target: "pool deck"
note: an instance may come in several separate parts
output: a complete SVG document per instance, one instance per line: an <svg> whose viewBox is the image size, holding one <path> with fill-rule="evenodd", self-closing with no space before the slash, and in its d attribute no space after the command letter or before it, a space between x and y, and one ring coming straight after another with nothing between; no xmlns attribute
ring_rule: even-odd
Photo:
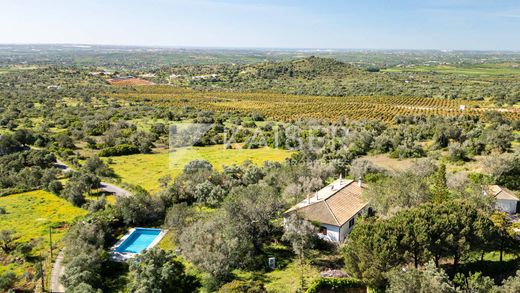
<svg viewBox="0 0 520 293"><path fill-rule="evenodd" d="M112 260L119 261L125 261L132 258L136 257L139 253L121 252L117 252L116 249L138 229L156 229L161 231L154 240L147 246L145 250L152 248L158 244L164 237L168 231L167 229L153 228L148 228L136 227L130 229L115 245L111 247L110 252L110 256Z"/></svg>

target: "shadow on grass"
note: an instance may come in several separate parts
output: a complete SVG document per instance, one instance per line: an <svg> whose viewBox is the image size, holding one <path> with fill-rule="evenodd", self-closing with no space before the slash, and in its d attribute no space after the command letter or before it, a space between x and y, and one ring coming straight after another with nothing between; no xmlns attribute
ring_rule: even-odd
<svg viewBox="0 0 520 293"><path fill-rule="evenodd" d="M102 198L100 197L105 196L107 197L115 194L99 189L95 191L90 193L90 196L96 198Z"/></svg>
<svg viewBox="0 0 520 293"><path fill-rule="evenodd" d="M128 277L129 267L127 263L121 262L108 261L104 263L102 277L103 275L103 292L122 292L128 283Z"/></svg>
<svg viewBox="0 0 520 293"><path fill-rule="evenodd" d="M450 277L453 277L457 273L461 273L467 276L471 273L482 272L482 274L493 278L496 284L500 284L503 280L511 276L514 276L516 272L520 267L520 256L515 259L511 259L506 261L501 262L496 260L486 260L482 261L478 260L461 264L456 268L455 268L450 264L445 265L444 268Z"/></svg>
<svg viewBox="0 0 520 293"><path fill-rule="evenodd" d="M289 247L279 244L275 244L277 245L271 245L265 248L264 250L266 258L265 262L265 266L267 269L267 258L274 257L276 260L276 269L283 269L287 267L287 265L294 261L295 255Z"/></svg>

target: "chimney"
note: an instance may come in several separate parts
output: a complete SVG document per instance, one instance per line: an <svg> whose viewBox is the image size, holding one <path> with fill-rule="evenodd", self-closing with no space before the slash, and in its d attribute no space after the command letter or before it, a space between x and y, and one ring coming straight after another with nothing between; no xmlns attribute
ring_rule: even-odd
<svg viewBox="0 0 520 293"><path fill-rule="evenodd" d="M340 172L339 184L340 186L343 185L343 180L342 175Z"/></svg>
<svg viewBox="0 0 520 293"><path fill-rule="evenodd" d="M315 193L316 200L320 199L319 198L319 194L317 190Z"/></svg>
<svg viewBox="0 0 520 293"><path fill-rule="evenodd" d="M310 204L310 193L308 193L307 196L307 204Z"/></svg>
<svg viewBox="0 0 520 293"><path fill-rule="evenodd" d="M362 187L362 179L363 178L359 177L358 182L358 186L361 187Z"/></svg>

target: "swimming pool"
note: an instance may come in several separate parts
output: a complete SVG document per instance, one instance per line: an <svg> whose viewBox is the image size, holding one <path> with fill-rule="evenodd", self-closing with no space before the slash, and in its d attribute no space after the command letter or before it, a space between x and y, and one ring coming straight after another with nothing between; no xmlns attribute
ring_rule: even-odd
<svg viewBox="0 0 520 293"><path fill-rule="evenodd" d="M114 251L120 253L126 253L137 254L148 248L150 248L157 244L162 237L159 237L162 233L161 229L145 228L135 228L130 234L123 238L121 243L116 247Z"/></svg>

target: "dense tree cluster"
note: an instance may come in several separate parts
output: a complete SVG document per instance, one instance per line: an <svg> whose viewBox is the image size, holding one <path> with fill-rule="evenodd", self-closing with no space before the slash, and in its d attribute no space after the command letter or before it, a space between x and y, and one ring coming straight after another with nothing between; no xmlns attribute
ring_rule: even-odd
<svg viewBox="0 0 520 293"><path fill-rule="evenodd" d="M49 183L57 179L59 171L54 166L56 159L52 153L44 150L29 150L27 151L22 151L0 156L0 189L2 194L7 194L41 188L47 189Z"/></svg>
<svg viewBox="0 0 520 293"><path fill-rule="evenodd" d="M181 293L186 292L194 292L200 285L199 280L195 277L185 273L185 267L179 259L171 253L166 252L160 249L152 249L139 256L131 265L130 270L131 278L131 282L129 286L131 292L141 293L156 292L177 292Z"/></svg>
<svg viewBox="0 0 520 293"><path fill-rule="evenodd" d="M385 220L368 220L355 227L344 248L345 261L349 270L369 284L376 287L384 287L388 281L384 273L411 263L417 268L432 259L437 267L442 259L451 259L455 267L471 252L482 253L489 250L494 250L501 246L502 236L514 242L510 235L500 234L489 218L471 206L463 203L453 202L448 202L440 205L424 204L417 207L402 211Z"/></svg>

